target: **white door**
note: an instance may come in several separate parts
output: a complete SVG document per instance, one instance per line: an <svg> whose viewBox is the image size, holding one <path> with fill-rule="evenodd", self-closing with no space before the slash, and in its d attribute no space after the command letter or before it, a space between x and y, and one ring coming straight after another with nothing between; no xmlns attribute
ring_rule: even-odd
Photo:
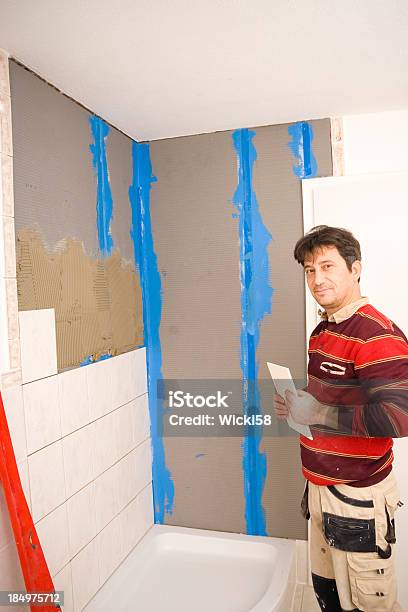
<svg viewBox="0 0 408 612"><path fill-rule="evenodd" d="M303 180L304 231L308 231L313 226L323 224L345 228L351 231L361 244L363 269L361 280L361 291L363 296L368 296L372 304L392 320L408 335L408 173L404 172ZM401 491L401 498L406 504L399 511L397 517L397 569L400 605L408 611L408 582L407 578L408 552L408 438L394 440L395 461L394 465ZM317 307L306 286L306 320L308 336L318 322Z"/></svg>

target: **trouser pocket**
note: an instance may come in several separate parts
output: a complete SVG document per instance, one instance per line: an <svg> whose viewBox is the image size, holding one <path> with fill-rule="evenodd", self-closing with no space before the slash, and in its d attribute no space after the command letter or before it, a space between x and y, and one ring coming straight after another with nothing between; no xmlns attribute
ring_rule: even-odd
<svg viewBox="0 0 408 612"><path fill-rule="evenodd" d="M392 558L384 559L372 554L363 554L348 552L347 557L350 587L353 602L359 609L367 612L390 611L395 609L397 597L396 581Z"/></svg>
<svg viewBox="0 0 408 612"><path fill-rule="evenodd" d="M395 513L400 503L398 490L390 477L383 483L355 491L348 486L322 487L320 492L323 530L324 535L329 545L337 550L333 554L337 562L342 558L338 555L344 555L344 560L347 564L347 570L335 575L341 602L343 595L349 609L350 601L359 610L367 612L402 610L397 603L393 548L396 539L395 528ZM345 579L349 584L343 583Z"/></svg>
<svg viewBox="0 0 408 612"><path fill-rule="evenodd" d="M376 540L375 519L363 519L351 517L344 517L325 512L323 512L323 527L325 537L329 545L343 551L358 552L376 552Z"/></svg>

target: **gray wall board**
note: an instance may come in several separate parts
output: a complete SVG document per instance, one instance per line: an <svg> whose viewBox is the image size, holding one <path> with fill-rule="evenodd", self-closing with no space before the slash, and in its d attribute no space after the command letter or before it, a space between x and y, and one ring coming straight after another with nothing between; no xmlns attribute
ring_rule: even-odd
<svg viewBox="0 0 408 612"><path fill-rule="evenodd" d="M231 202L237 185L237 162L230 131L152 142L151 149L153 172L158 178L151 191L151 208L154 242L162 275L163 311L160 333L163 358L163 377L179 379L209 378L241 379L240 352L241 308L240 299L238 219L231 217L236 211ZM265 316L260 326L260 341L257 352L260 379L270 380L265 361L274 361L290 366L294 377L304 378L306 373L305 303L303 271L293 258L293 246L303 232L301 182L293 170L295 160L289 147L290 135L286 124L256 128L253 143L257 151L257 159L254 165L253 184L263 222L272 235L268 250L272 285L275 289L271 316ZM165 519L167 523L220 530L241 532L246 530L242 461L242 438L166 438L165 442L166 460L175 484L175 506L173 515ZM260 448L266 453L268 469L263 498L268 534L282 537L306 538L306 524L298 511L304 484L301 469L298 437L273 437L265 435ZM313 149L321 176L331 175L330 120L310 121L314 132Z"/></svg>
<svg viewBox="0 0 408 612"><path fill-rule="evenodd" d="M55 309L58 369L77 366L91 355L97 359L101 353L109 352L114 355L143 345L142 305L139 274L134 262L134 250L130 235L132 221L128 190L132 182L132 140L111 126L103 143L98 143L102 159L105 151L112 196L112 217L109 224L114 246L111 253L101 253L98 240L97 195L99 177L95 170L90 145L95 143L90 121L95 119L93 115L22 66L10 61L14 156L13 160L18 297L20 310L51 308Z"/></svg>
<svg viewBox="0 0 408 612"><path fill-rule="evenodd" d="M98 242L96 220L96 202L95 181L90 150L91 137L88 112L45 83L34 74L14 62L10 62L14 158L14 187L16 207L15 214L16 232L27 227L39 231L47 248L52 252L68 235L83 242L89 255L97 258Z"/></svg>
<svg viewBox="0 0 408 612"><path fill-rule="evenodd" d="M163 358L163 377L170 379L240 379L240 329L241 323L239 265L239 241L232 200L237 181L235 157L230 133L218 133L155 142L151 143L152 168L158 182L152 185L151 202L152 225L159 269L162 274L163 306L160 334ZM175 483L175 501L174 514L166 519L167 523L227 531L245 532L241 438L165 438L166 461Z"/></svg>

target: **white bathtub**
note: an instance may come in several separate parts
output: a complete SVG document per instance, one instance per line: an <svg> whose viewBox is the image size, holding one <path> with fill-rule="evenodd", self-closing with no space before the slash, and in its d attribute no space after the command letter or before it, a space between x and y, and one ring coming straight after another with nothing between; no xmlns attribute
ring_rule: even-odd
<svg viewBox="0 0 408 612"><path fill-rule="evenodd" d="M296 579L295 542L278 538L258 537L170 526L154 525L89 603L85 608L86 612L206 612L213 610L220 612L290 612Z"/></svg>

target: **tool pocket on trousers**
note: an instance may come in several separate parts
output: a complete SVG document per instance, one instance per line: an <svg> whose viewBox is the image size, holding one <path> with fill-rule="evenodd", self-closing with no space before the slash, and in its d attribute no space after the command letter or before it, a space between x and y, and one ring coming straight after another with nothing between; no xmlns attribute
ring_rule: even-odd
<svg viewBox="0 0 408 612"><path fill-rule="evenodd" d="M399 507L403 505L399 498L399 493L395 490L391 492L384 494L385 500L385 508L387 523L387 532L385 536L385 540L389 543L392 544L396 542L395 518L395 514Z"/></svg>
<svg viewBox="0 0 408 612"><path fill-rule="evenodd" d="M373 552L377 551L376 544L375 519L363 519L351 517L338 516L327 512L323 512L323 527L325 537L329 545L337 549L349 552Z"/></svg>
<svg viewBox="0 0 408 612"><path fill-rule="evenodd" d="M304 518L308 520L309 520L310 516L308 501L309 483L310 482L306 481L304 493L301 502L301 513Z"/></svg>
<svg viewBox="0 0 408 612"><path fill-rule="evenodd" d="M370 612L386 610L392 610L396 601L396 581L391 558L384 559L370 555L357 553L347 553L347 557L350 586L353 604L359 609Z"/></svg>

